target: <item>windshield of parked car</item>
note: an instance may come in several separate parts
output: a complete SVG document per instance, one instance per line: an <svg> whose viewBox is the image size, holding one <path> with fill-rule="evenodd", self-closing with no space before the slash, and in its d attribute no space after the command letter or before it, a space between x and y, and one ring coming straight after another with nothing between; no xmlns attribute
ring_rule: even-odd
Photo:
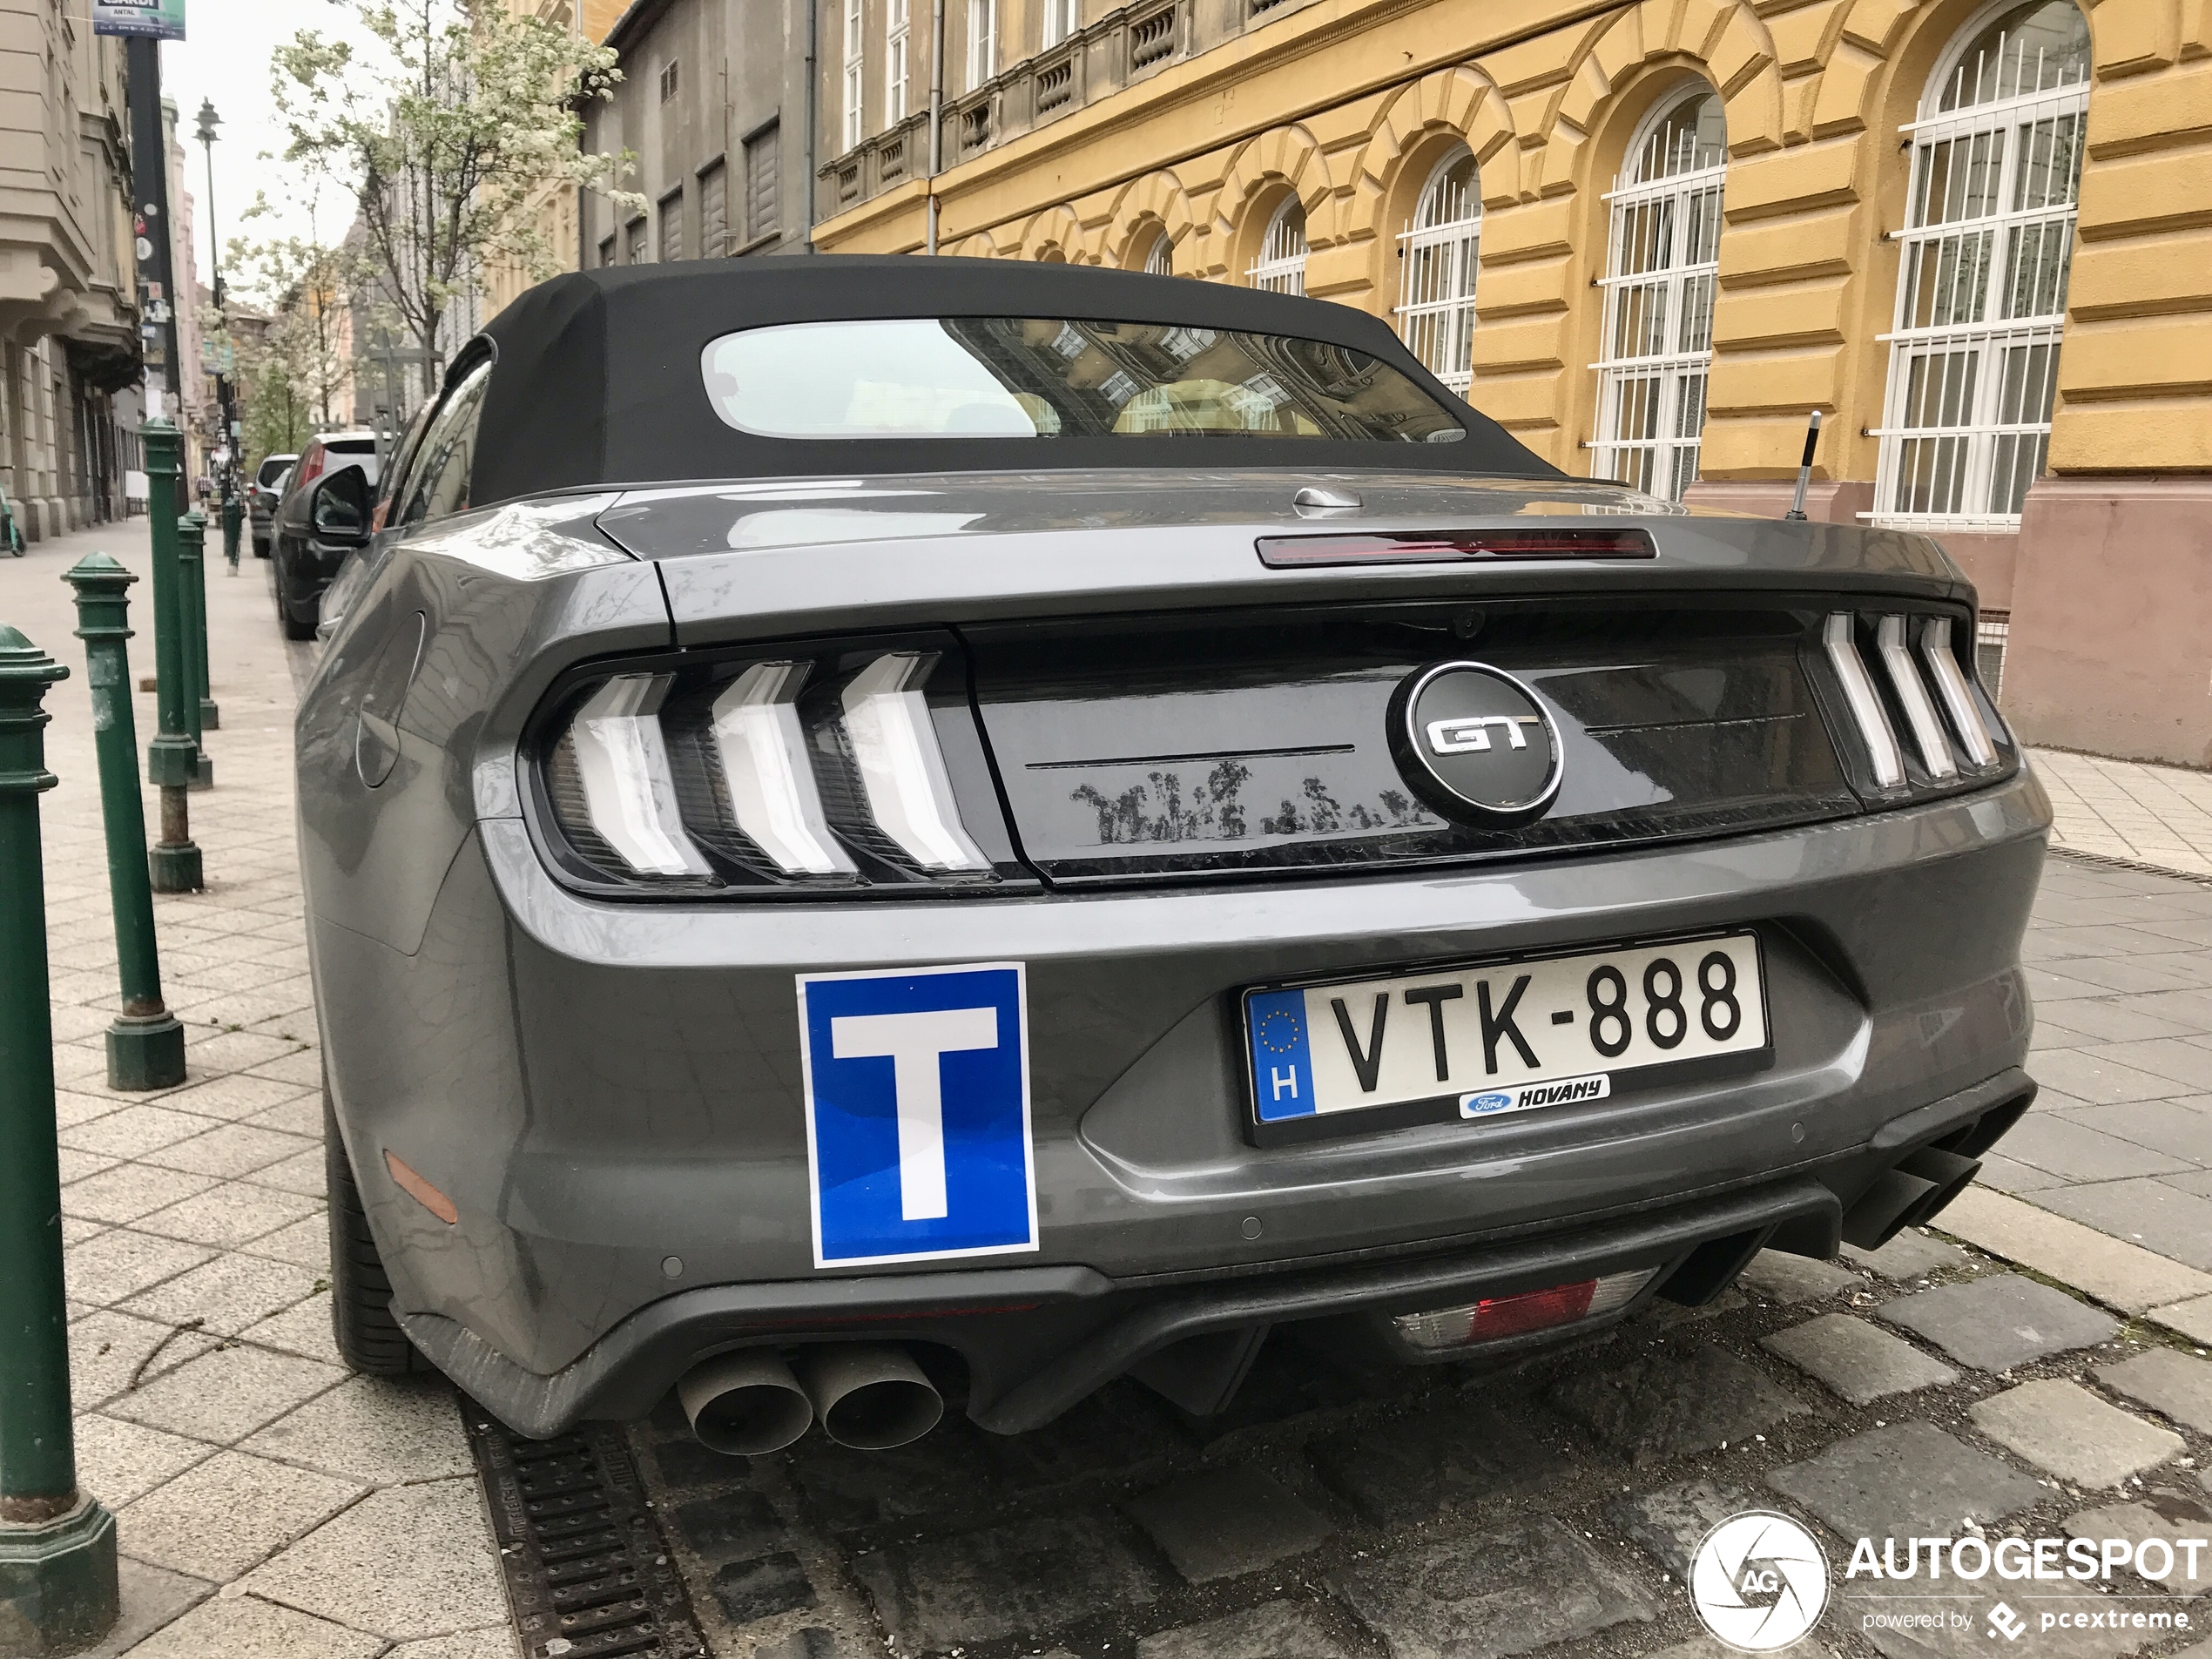
<svg viewBox="0 0 2212 1659"><path fill-rule="evenodd" d="M1288 336L1175 324L1026 318L852 320L767 327L723 335L706 345L700 362L707 393L722 421L741 431L779 438L1022 438L1128 436L1298 437L1379 442L1459 442L1467 433L1457 419L1411 378L1375 357L1340 345Z"/></svg>
<svg viewBox="0 0 2212 1659"><path fill-rule="evenodd" d="M260 464L257 482L262 488L273 488L282 475L287 471L298 458L294 454L267 456Z"/></svg>

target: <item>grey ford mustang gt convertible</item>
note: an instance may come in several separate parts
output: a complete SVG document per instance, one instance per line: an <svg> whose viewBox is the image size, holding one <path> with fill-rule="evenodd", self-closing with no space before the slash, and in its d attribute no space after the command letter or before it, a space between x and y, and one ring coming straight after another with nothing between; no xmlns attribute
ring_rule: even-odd
<svg viewBox="0 0 2212 1659"><path fill-rule="evenodd" d="M760 1453L808 1432L883 1447L927 1431L948 1402L991 1431L1020 1432L1128 1373L1194 1413L1224 1407L1271 1331L1382 1361L1492 1360L1601 1331L1652 1298L1707 1301L1763 1246L1822 1257L1934 1215L2027 1106L2030 1013L2017 953L2047 837L2048 806L1973 671L1974 594L1936 544L1918 535L1693 512L1556 472L1440 386L1378 320L1339 306L1166 278L1010 263L822 258L589 272L533 289L468 346L374 504L358 471L320 480L310 521L354 553L324 609L327 645L298 718L300 827L327 1065L336 1321L345 1356L367 1371L435 1365L522 1433L647 1412L673 1387L710 1446Z"/></svg>

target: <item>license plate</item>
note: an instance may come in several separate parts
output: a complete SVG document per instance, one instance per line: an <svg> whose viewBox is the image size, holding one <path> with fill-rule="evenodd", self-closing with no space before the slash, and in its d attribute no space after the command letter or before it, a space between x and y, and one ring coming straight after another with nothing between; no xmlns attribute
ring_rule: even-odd
<svg viewBox="0 0 2212 1659"><path fill-rule="evenodd" d="M1771 1060L1759 940L1742 933L1596 952L1501 961L1392 977L1248 990L1244 1000L1256 1138L1264 1142L1461 1118L1483 1119L1606 1098L1634 1082L1750 1069Z"/></svg>

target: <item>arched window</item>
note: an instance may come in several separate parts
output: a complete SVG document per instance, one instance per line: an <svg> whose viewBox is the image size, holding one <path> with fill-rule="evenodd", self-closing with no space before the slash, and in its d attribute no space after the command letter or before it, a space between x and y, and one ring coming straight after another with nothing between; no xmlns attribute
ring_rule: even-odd
<svg viewBox="0 0 2212 1659"><path fill-rule="evenodd" d="M1969 24L1932 75L1916 119L1903 129L1913 152L1889 363L1874 516L1882 523L2012 528L2047 455L2078 197L2090 62L2089 29L2072 0L2015 0Z"/></svg>
<svg viewBox="0 0 2212 1659"><path fill-rule="evenodd" d="M1701 83L1657 107L1639 129L1612 192L1606 273L1601 280L1605 304L1593 473L1674 501L1696 476L1710 361L1726 147L1724 116L1720 98Z"/></svg>
<svg viewBox="0 0 2212 1659"><path fill-rule="evenodd" d="M1472 349L1481 203L1475 158L1462 145L1436 165L1425 186L1412 220L1399 238L1401 265L1401 299L1397 309L1400 333L1417 357L1452 389L1464 395L1472 383Z"/></svg>
<svg viewBox="0 0 2212 1659"><path fill-rule="evenodd" d="M1163 229L1157 233L1146 254L1143 268L1145 273L1157 275L1173 275L1173 239L1166 230Z"/></svg>
<svg viewBox="0 0 2212 1659"><path fill-rule="evenodd" d="M1265 291L1301 295L1305 293L1305 267L1308 251L1305 212L1295 195L1286 198L1269 222L1258 257L1247 273L1251 286Z"/></svg>

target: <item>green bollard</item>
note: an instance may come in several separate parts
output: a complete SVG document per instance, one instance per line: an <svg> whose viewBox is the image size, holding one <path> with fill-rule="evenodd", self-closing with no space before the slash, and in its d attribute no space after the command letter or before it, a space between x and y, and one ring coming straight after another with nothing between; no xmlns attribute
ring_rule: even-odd
<svg viewBox="0 0 2212 1659"><path fill-rule="evenodd" d="M225 558L228 568L227 574L233 577L239 574L244 508L236 492L234 482L222 505L222 520Z"/></svg>
<svg viewBox="0 0 2212 1659"><path fill-rule="evenodd" d="M0 1647L11 1655L46 1656L72 1653L100 1641L118 1617L115 1522L105 1507L77 1489L60 1218L58 1159L38 794L57 782L43 765L44 695L67 671L10 627L0 624Z"/></svg>
<svg viewBox="0 0 2212 1659"><path fill-rule="evenodd" d="M181 516L178 527L180 587L185 610L184 643L189 664L185 679L187 727L198 752L196 788L207 788L212 782L212 760L204 747L204 732L216 724L208 718L216 710L209 693L205 576L205 517L196 512Z"/></svg>
<svg viewBox="0 0 2212 1659"><path fill-rule="evenodd" d="M158 697L158 731L147 751L147 779L161 791L161 836L148 855L152 888L157 893L193 892L203 887L202 853L191 839L186 792L199 775L199 750L188 730L182 640L184 608L179 557L177 502L182 438L174 425L158 419L143 424L141 433L148 483L148 515L152 543L154 619Z"/></svg>
<svg viewBox="0 0 2212 1659"><path fill-rule="evenodd" d="M185 1029L163 1001L150 887L142 801L136 769L134 720L125 643L133 634L127 623L127 588L137 577L105 552L91 552L62 577L74 587L79 622L77 636L86 642L88 682L93 711L123 1010L106 1030L109 1087L122 1090L151 1089L181 1083L185 1077Z"/></svg>

